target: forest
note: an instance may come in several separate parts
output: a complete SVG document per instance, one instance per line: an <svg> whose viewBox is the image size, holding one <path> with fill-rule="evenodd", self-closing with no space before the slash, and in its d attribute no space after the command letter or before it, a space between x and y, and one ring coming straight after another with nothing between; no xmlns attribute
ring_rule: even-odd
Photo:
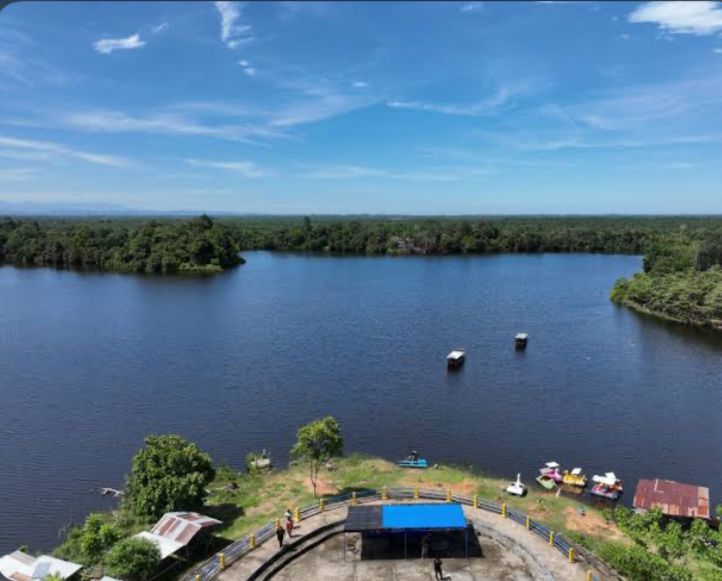
<svg viewBox="0 0 722 581"><path fill-rule="evenodd" d="M610 296L617 303L629 306L639 311L682 323L722 330L722 236L717 231L700 240L694 239L656 242L647 249L643 263L643 271L628 279L618 279Z"/></svg>
<svg viewBox="0 0 722 581"><path fill-rule="evenodd" d="M629 279L618 279L610 295L613 301L646 313L689 324L722 329L722 217L689 216L597 216L440 217L370 216L222 216L212 219L204 215L197 218L155 217L0 219L0 264L143 273L219 273L244 262L238 253L247 250L268 250L363 255L441 255L551 252L645 254L642 272Z"/></svg>
<svg viewBox="0 0 722 581"><path fill-rule="evenodd" d="M205 215L191 221L163 220L147 220L139 223L131 220L93 220L89 219L57 220L18 220L7 218L0 220L0 262L23 266L39 266L136 273L219 272L242 263L234 240L228 228L215 222Z"/></svg>

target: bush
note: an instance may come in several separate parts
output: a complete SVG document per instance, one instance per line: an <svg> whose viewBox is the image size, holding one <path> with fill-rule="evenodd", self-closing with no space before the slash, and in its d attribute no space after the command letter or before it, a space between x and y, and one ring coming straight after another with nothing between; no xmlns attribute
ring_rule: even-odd
<svg viewBox="0 0 722 581"><path fill-rule="evenodd" d="M144 539L128 538L117 543L109 552L106 557L106 568L109 575L129 581L143 581L150 577L158 565L160 558L159 548L153 543Z"/></svg>

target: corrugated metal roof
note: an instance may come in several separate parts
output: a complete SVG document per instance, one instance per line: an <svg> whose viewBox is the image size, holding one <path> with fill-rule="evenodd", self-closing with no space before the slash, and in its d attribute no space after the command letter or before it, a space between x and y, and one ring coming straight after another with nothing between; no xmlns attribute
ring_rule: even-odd
<svg viewBox="0 0 722 581"><path fill-rule="evenodd" d="M38 579L46 576L50 574L58 574L64 578L70 577L82 568L82 565L57 559L46 555L35 558L20 551L16 551L0 558L0 572L4 577L18 581L24 581L28 579Z"/></svg>
<svg viewBox="0 0 722 581"><path fill-rule="evenodd" d="M710 514L709 503L709 488L667 480L656 479L652 480L641 479L638 483L633 502L634 507L638 508L649 509L659 508L664 515L694 518L709 518Z"/></svg>
<svg viewBox="0 0 722 581"><path fill-rule="evenodd" d="M165 514L156 524L150 532L145 531L135 536L154 542L159 547L162 559L174 553L189 543L198 532L205 528L221 524L221 521L193 512L171 512Z"/></svg>

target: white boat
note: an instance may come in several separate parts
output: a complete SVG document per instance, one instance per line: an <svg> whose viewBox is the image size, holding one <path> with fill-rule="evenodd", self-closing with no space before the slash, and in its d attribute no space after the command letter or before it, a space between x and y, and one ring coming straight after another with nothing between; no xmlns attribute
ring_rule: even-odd
<svg viewBox="0 0 722 581"><path fill-rule="evenodd" d="M602 476L595 475L591 478L596 484L593 486L590 492L594 495L612 500L618 500L623 491L621 480L617 478L613 472L609 472Z"/></svg>
<svg viewBox="0 0 722 581"><path fill-rule="evenodd" d="M507 488L506 487L506 492L512 495L520 496L524 496L526 492L526 486L522 483L520 478L520 474L517 474L516 481L510 482Z"/></svg>
<svg viewBox="0 0 722 581"><path fill-rule="evenodd" d="M465 360L465 351L462 349L455 349L448 354L446 358L447 360L447 367L450 369L454 369L458 368L462 366Z"/></svg>

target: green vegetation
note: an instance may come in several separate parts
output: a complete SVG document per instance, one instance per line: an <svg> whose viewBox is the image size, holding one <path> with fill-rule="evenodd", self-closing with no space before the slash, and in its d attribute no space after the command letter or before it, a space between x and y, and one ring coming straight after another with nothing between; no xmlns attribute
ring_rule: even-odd
<svg viewBox="0 0 722 581"><path fill-rule="evenodd" d="M607 518L612 521L634 542L634 546L621 548L617 545L604 546L599 552L600 557L606 560L630 579L675 580L684 581L693 579L722 579L722 536L718 530L713 530L704 520L694 520L689 527L683 528L678 521L666 519L659 510L655 510L642 514L637 514L623 506L618 506L613 510L606 511Z"/></svg>
<svg viewBox="0 0 722 581"><path fill-rule="evenodd" d="M24 266L44 266L138 273L218 272L244 262L237 254L237 247L227 227L215 223L205 215L190 221L148 221L138 224L130 220L22 221L10 219L0 220L0 262Z"/></svg>
<svg viewBox="0 0 722 581"><path fill-rule="evenodd" d="M197 510L202 508L206 494L206 487L215 478L215 471L210 456L204 453L195 445L176 435L168 435L156 436L152 435L145 438L146 446L136 454L132 460L131 474L128 479L124 504L130 513L149 522L160 517L167 512L181 510Z"/></svg>
<svg viewBox="0 0 722 581"><path fill-rule="evenodd" d="M92 513L87 517L83 527L72 528L64 544L55 551L57 557L79 563L86 566L92 566L101 564L107 551L124 536L123 532L117 524L111 522L109 515L98 513Z"/></svg>
<svg viewBox="0 0 722 581"><path fill-rule="evenodd" d="M618 279L611 293L612 300L644 312L675 321L700 326L722 329L722 234L713 234L702 240L689 239L682 241L656 243L650 246L644 258L644 271L628 279Z"/></svg>
<svg viewBox="0 0 722 581"><path fill-rule="evenodd" d="M178 436L148 436L145 447L134 457L125 500L118 511L108 515L90 514L83 526L72 530L54 555L89 565L83 572L84 580L106 574L130 580L142 580L156 570L159 558L156 546L130 536L148 525L132 516L139 512L148 520L167 510L198 510L223 522L215 531L215 544L209 550L216 550L276 519L288 508L306 506L319 497L329 497L353 491L399 487L442 488L458 493L506 503L510 509L520 511L592 551L632 581L690 581L694 579L709 581L722 579L722 533L709 527L705 521L696 520L687 528L665 519L656 511L638 515L621 506L605 511L532 487L524 498L511 497L503 491L509 482L476 472L471 467L435 466L428 470L409 470L382 459L357 455L341 458L342 438L339 425L332 417L325 417L300 428L294 451L306 461L281 471L240 473L225 466L213 467L208 456ZM200 551L194 558L202 559L211 553ZM333 464L326 461L334 456Z"/></svg>
<svg viewBox="0 0 722 581"><path fill-rule="evenodd" d="M147 540L134 538L127 538L117 543L108 553L106 557L107 571L109 575L129 581L144 581L149 578L156 568L160 560L160 552L155 544Z"/></svg>
<svg viewBox="0 0 722 581"><path fill-rule="evenodd" d="M317 497L317 481L320 468L333 457L337 457L342 454L343 442L339 423L331 415L303 426L298 430L296 443L291 451L291 456L308 464L310 480L313 488L314 497Z"/></svg>

